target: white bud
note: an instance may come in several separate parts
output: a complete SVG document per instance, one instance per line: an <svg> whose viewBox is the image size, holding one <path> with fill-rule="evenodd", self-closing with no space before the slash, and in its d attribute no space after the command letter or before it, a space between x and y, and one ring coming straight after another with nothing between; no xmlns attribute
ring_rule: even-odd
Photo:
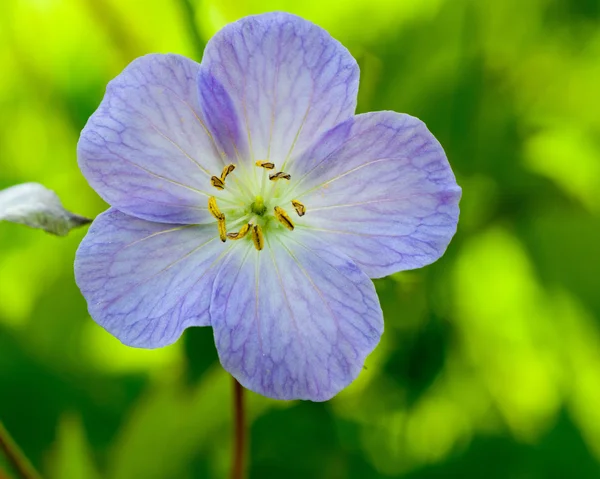
<svg viewBox="0 0 600 479"><path fill-rule="evenodd" d="M24 183L0 191L0 221L4 220L10 222L17 223L44 230L55 235L64 236L73 228L89 223L93 220L71 213L64 208L55 192L37 183Z"/></svg>

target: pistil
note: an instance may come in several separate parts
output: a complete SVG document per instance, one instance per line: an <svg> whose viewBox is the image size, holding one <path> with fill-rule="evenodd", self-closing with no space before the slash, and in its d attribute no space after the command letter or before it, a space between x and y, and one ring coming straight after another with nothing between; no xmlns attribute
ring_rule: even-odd
<svg viewBox="0 0 600 479"><path fill-rule="evenodd" d="M259 196L256 196L255 200L251 205L251 212L259 216L263 216L265 213L267 209L262 196L258 195Z"/></svg>

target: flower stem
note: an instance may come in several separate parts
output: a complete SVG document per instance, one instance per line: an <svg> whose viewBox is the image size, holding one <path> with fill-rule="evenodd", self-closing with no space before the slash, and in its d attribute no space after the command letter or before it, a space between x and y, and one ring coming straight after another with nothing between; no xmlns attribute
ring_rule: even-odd
<svg viewBox="0 0 600 479"><path fill-rule="evenodd" d="M0 449L4 454L9 462L17 473L19 478L24 479L41 479L41 477L34 468L12 438L0 420Z"/></svg>
<svg viewBox="0 0 600 479"><path fill-rule="evenodd" d="M233 377L234 397L234 446L232 460L232 466L231 479L245 479L246 433L245 419L244 396L244 388Z"/></svg>

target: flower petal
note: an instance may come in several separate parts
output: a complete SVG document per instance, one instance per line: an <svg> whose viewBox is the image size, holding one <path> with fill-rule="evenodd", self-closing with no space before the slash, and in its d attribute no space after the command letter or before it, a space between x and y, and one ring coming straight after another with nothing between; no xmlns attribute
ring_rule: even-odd
<svg viewBox="0 0 600 479"><path fill-rule="evenodd" d="M171 223L200 223L210 218L206 205L211 175L220 174L224 164L221 151L209 131L198 104L197 79L199 64L182 56L153 54L136 59L119 75L109 83L104 99L83 130L78 145L79 166L90 184L105 201L127 214L152 221Z"/></svg>
<svg viewBox="0 0 600 479"><path fill-rule="evenodd" d="M260 253L252 247L236 248L223 264L215 280L210 310L217 348L222 365L244 386L263 395L279 399L306 399L321 401L329 399L355 379L362 369L365 358L376 346L383 331L382 314L372 281L349 259L310 235L298 235L294 234L294 240L276 238ZM303 243L295 242L297 236Z"/></svg>
<svg viewBox="0 0 600 479"><path fill-rule="evenodd" d="M460 189L441 146L421 121L410 116L391 112L377 112L357 116L328 133L294 165L297 171L291 174L299 179L296 186L297 196L307 208L307 213L299 223L322 235L323 239L352 258L371 277L382 277L398 271L422 267L435 261L443 254L456 230L459 212Z"/></svg>
<svg viewBox="0 0 600 479"><path fill-rule="evenodd" d="M201 68L197 77L200 107L205 113L208 127L216 141L226 154L228 162L239 163L244 161L249 156L246 131L236 110L231 98L221 83L205 69Z"/></svg>
<svg viewBox="0 0 600 479"><path fill-rule="evenodd" d="M77 283L87 301L90 314L94 320L124 343L131 346L146 348L155 348L170 344L177 339L185 328L192 326L205 326L210 324L208 310L212 286L217 269L213 267L226 250L226 246L218 240L215 226L195 226L155 223L128 216L115 209L110 209L97 217L77 251L75 263L75 275Z"/></svg>
<svg viewBox="0 0 600 479"><path fill-rule="evenodd" d="M201 67L222 85L228 93L247 133L252 160L271 159L278 167L313 143L314 139L337 124L351 117L355 111L358 87L359 70L356 62L347 49L320 27L291 14L276 12L261 15L246 17L223 28L208 42ZM218 110L203 105L207 118L217 114Z"/></svg>

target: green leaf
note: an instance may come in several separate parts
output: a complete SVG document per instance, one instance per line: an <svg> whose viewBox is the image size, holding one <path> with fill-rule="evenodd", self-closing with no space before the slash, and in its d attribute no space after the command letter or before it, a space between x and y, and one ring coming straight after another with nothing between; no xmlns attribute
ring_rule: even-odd
<svg viewBox="0 0 600 479"><path fill-rule="evenodd" d="M52 467L50 477L57 479L69 479L74 478L99 479L100 475L96 467L91 448L88 442L84 428L80 418L76 415L65 415L60 420L57 437L52 453L50 463Z"/></svg>

